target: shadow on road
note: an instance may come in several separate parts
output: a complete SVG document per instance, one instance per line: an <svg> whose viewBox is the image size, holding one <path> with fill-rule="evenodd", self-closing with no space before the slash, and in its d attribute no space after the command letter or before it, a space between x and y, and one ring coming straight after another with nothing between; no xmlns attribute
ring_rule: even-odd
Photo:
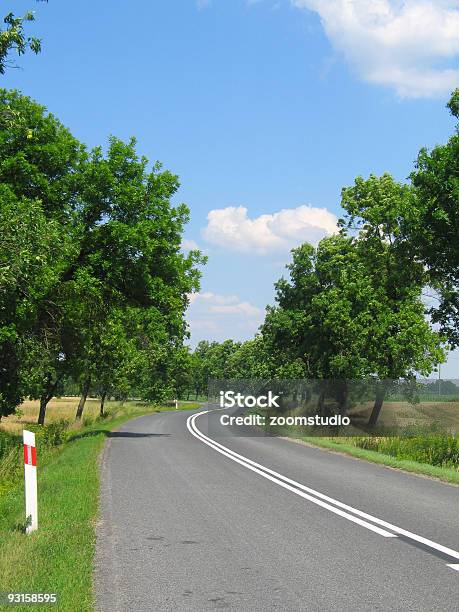
<svg viewBox="0 0 459 612"><path fill-rule="evenodd" d="M167 433L138 433L134 432L114 431L107 430L101 429L97 429L99 430L94 430L73 436L68 442L73 442L77 440L89 437L100 435L104 435L111 438L136 438L159 437L167 437L171 435Z"/></svg>
<svg viewBox="0 0 459 612"><path fill-rule="evenodd" d="M117 431L113 432L108 430L107 437L132 438L154 437L159 436L157 437L165 436L169 436L172 434L162 433L139 433L131 432Z"/></svg>

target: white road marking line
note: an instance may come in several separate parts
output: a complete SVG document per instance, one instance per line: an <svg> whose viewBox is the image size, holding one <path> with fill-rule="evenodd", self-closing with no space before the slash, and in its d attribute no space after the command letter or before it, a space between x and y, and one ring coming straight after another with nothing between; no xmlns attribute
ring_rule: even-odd
<svg viewBox="0 0 459 612"><path fill-rule="evenodd" d="M194 422L198 416L205 414L212 411L205 411L188 417L187 426L193 435L219 452L228 456L239 463L244 464L249 468L258 473L262 470L266 473L274 476L276 480L280 479L285 482L277 484L289 483L294 486L332 504L369 520L378 525L390 529L396 533L409 538L454 558L459 559L459 552L411 532L403 529L334 499L284 476L241 455L222 445L208 437L199 430ZM459 572L459 564L446 564ZM398 537L393 534L385 535L387 531L381 530L384 537ZM369 523L362 521L364 527L368 528ZM190 428L190 422L195 431L195 434ZM316 504L319 500L313 499Z"/></svg>
<svg viewBox="0 0 459 612"><path fill-rule="evenodd" d="M446 565L454 570L459 571L459 564L448 564Z"/></svg>
<svg viewBox="0 0 459 612"><path fill-rule="evenodd" d="M232 451L226 447L218 448L217 443L215 444L203 435L194 423L195 418L200 415L193 415L187 419L187 426L190 432L195 437L218 452L224 455L254 472L288 490L303 498L332 512L338 515L362 526L384 537L398 537L393 534L376 526L366 522L361 519L307 494L275 477L272 476L258 468L251 466L247 460L233 456Z"/></svg>

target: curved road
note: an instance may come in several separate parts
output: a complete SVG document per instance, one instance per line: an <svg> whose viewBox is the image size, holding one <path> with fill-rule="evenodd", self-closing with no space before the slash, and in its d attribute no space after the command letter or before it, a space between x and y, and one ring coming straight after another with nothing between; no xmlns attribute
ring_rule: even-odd
<svg viewBox="0 0 459 612"><path fill-rule="evenodd" d="M205 414L189 412L160 413L135 419L111 434L104 452L102 468L101 517L97 530L96 585L98 608L104 612L125 611L199 611L225 609L248 612L273 610L300 611L454 611L458 609L459 557L458 525L459 488L279 438L227 436L228 429L219 427L220 412Z"/></svg>

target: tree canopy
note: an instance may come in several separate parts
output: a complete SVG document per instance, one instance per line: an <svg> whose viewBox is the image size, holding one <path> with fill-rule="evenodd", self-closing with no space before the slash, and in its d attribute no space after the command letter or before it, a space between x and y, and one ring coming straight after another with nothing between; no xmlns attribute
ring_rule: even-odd
<svg viewBox="0 0 459 612"><path fill-rule="evenodd" d="M88 389L92 379L108 389L107 380L129 392L128 386L133 384L148 399L158 398L167 385L168 363L173 352L180 349L187 334L184 314L188 304L188 295L199 288L199 266L205 260L197 250L184 255L181 249L183 229L190 216L186 205L172 205L171 200L179 186L178 178L157 163L150 168L146 159L137 155L135 139L125 143L113 137L105 154L100 147L89 152L61 123L41 106L19 93L0 90L0 103L9 110L0 116L0 229L6 237L0 247L0 340L2 344L1 393L2 414L7 414L27 395L41 399L40 422L44 421L47 404L65 377L72 377Z"/></svg>
<svg viewBox="0 0 459 612"><path fill-rule="evenodd" d="M436 146L430 151L422 149L418 157L415 169L411 175L416 201L415 214L405 219L404 228L406 239L416 256L422 261L429 271L431 286L437 290L440 302L431 312L433 321L439 323L447 337L451 347L459 346L459 123L454 132L446 144ZM459 89L456 89L448 104L451 114L459 120Z"/></svg>

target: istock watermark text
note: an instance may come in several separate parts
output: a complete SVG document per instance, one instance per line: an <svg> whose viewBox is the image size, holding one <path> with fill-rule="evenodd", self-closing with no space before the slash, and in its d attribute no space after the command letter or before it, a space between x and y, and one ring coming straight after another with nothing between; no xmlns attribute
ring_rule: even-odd
<svg viewBox="0 0 459 612"><path fill-rule="evenodd" d="M252 408L256 407L263 408L279 408L277 401L279 399L279 395L274 395L270 390L267 395L254 396L252 395L245 395L230 390L228 391L220 391L220 408L231 408L235 407L246 408Z"/></svg>

